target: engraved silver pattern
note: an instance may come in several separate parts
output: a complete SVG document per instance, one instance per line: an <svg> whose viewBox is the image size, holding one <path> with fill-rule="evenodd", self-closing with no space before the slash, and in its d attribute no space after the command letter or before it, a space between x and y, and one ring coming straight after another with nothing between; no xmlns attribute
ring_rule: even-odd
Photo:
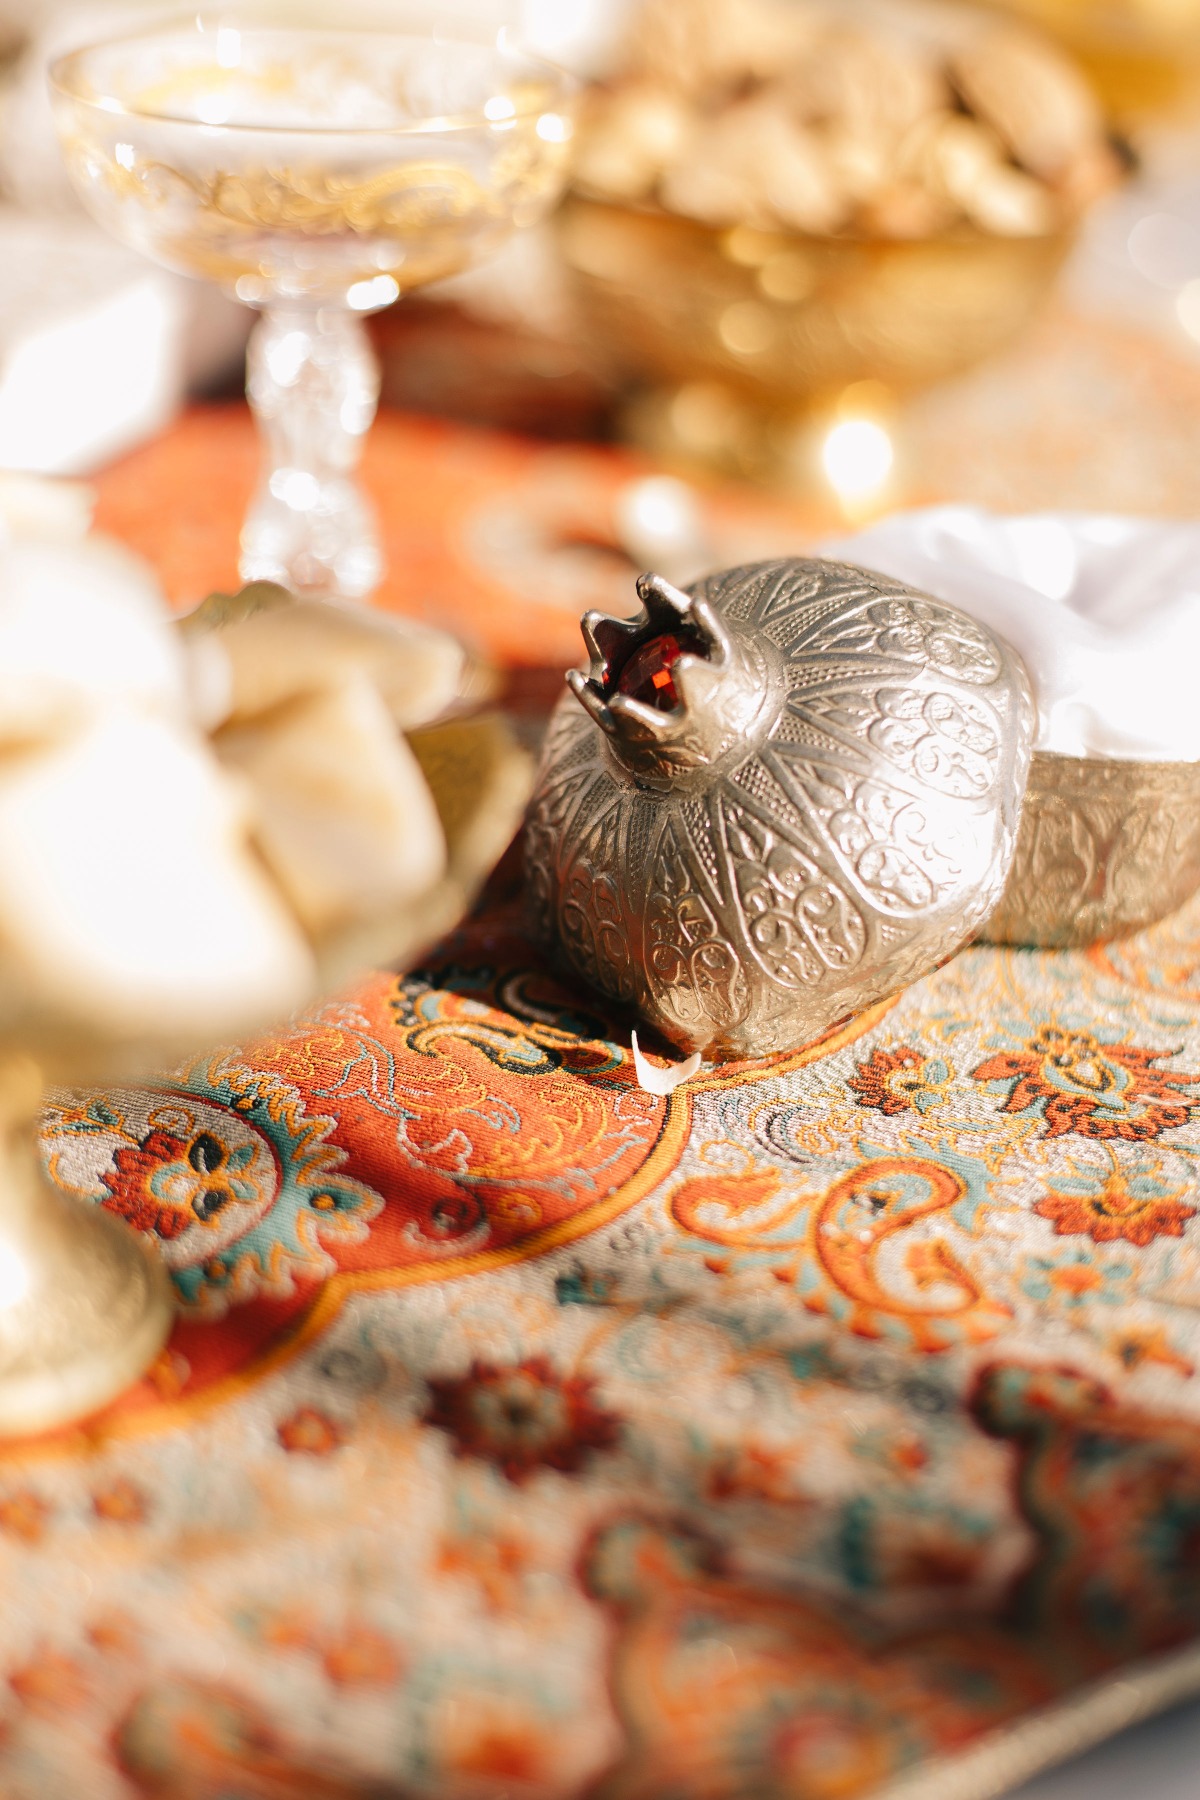
<svg viewBox="0 0 1200 1800"><path fill-rule="evenodd" d="M1080 758L1037 752L1033 757L1012 869L1001 901L978 935L989 942L1067 948L1130 934L1170 914L1200 889L1200 763Z"/></svg>
<svg viewBox="0 0 1200 1800"><path fill-rule="evenodd" d="M639 583L645 611L632 623L588 615L583 629L593 662L589 678L576 673L552 721L527 827L526 868L536 924L580 976L636 1011L679 1048L719 1057L761 1056L803 1043L927 971L975 933L1002 890L1013 852L1035 717L1027 677L1013 653L957 610L848 564L790 559L724 571L680 594L654 576ZM673 671L679 704L659 712L618 691L619 671L639 647L672 627L690 633Z"/></svg>

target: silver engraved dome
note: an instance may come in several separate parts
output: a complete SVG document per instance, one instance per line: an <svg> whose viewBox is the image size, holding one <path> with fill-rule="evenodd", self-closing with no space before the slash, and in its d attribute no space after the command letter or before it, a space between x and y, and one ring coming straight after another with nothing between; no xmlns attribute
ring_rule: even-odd
<svg viewBox="0 0 1200 1800"><path fill-rule="evenodd" d="M928 971L972 936L1000 895L1012 858L1034 727L1034 710L1025 669L1008 647L959 611L879 574L828 561L789 559L724 570L681 592L654 575L637 584L644 611L632 622L589 613L582 623L591 672L576 672L553 717L527 825L526 872L538 927L588 983L632 1008L676 1046L716 1057L757 1057L799 1045Z"/></svg>

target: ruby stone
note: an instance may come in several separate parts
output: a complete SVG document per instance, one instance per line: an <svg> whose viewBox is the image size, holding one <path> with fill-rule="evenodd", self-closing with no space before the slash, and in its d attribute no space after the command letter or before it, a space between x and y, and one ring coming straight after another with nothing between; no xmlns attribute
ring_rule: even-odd
<svg viewBox="0 0 1200 1800"><path fill-rule="evenodd" d="M679 705L679 697L671 671L673 665L684 652L685 647L674 634L667 633L646 642L633 652L619 672L615 685L616 691L638 701L664 711L674 710Z"/></svg>

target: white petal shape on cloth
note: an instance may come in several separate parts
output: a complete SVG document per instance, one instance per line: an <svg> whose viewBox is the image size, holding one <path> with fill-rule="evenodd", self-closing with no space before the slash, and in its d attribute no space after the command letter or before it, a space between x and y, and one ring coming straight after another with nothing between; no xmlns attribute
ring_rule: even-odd
<svg viewBox="0 0 1200 1800"><path fill-rule="evenodd" d="M1200 760L1200 707L1196 703L1196 672L1200 667L1200 525L1107 515L1057 513L1005 518L974 506L943 506L893 515L848 538L822 544L820 554L885 573L961 608L1008 640L1025 660L1039 705L1038 749L1068 755L1160 760Z"/></svg>
<svg viewBox="0 0 1200 1800"><path fill-rule="evenodd" d="M640 1088L644 1091L660 1097L665 1097L694 1076L699 1070L702 1060L700 1052L695 1053L683 1062L659 1068L649 1063L639 1046L636 1030L630 1032L635 1068Z"/></svg>

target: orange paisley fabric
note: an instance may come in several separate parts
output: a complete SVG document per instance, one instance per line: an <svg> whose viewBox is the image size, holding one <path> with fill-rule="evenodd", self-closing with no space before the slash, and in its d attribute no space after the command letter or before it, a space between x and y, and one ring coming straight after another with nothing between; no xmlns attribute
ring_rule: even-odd
<svg viewBox="0 0 1200 1800"><path fill-rule="evenodd" d="M272 1037L210 1054L157 1085L54 1094L42 1127L46 1165L64 1189L152 1234L181 1301L175 1336L144 1382L84 1427L0 1451L0 1792L6 1800L138 1800L875 1800L902 1776L915 1782L1109 1678L1200 1635L1200 903L1142 937L1084 954L970 948L899 997L796 1055L707 1071L665 1100L638 1089L625 1022L549 969L523 934L518 893L501 882L482 911L409 975L381 973ZM465 509L484 505L480 445L427 429L458 447Z"/></svg>

